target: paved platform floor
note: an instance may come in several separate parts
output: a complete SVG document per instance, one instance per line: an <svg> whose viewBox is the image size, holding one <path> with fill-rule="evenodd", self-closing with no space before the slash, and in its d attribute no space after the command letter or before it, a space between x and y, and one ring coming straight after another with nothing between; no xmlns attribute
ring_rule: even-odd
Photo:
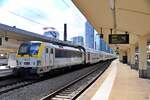
<svg viewBox="0 0 150 100"><path fill-rule="evenodd" d="M6 69L10 69L6 66L0 66L0 70Z"/></svg>
<svg viewBox="0 0 150 100"><path fill-rule="evenodd" d="M138 71L136 70L131 69L129 65L120 63L118 59L113 61L107 71L105 71L103 75L92 85L77 99L80 100L150 100L150 81L149 79L145 79L139 78Z"/></svg>

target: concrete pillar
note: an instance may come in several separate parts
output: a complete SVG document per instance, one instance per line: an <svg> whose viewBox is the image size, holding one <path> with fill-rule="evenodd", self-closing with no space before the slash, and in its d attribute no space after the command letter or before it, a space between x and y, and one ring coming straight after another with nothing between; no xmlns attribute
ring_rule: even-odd
<svg viewBox="0 0 150 100"><path fill-rule="evenodd" d="M123 56L127 56L125 51L119 51L119 59L122 63L124 61Z"/></svg>
<svg viewBox="0 0 150 100"><path fill-rule="evenodd" d="M131 55L130 62L131 68L136 69L138 69L138 66L135 66L135 46L136 45L132 44L130 46L130 57Z"/></svg>
<svg viewBox="0 0 150 100"><path fill-rule="evenodd" d="M140 37L139 38L139 77L142 78L147 78L147 52L146 48L147 44L147 40L146 37L142 36Z"/></svg>
<svg viewBox="0 0 150 100"><path fill-rule="evenodd" d="M119 61L123 61L123 59L122 55L123 55L121 51L119 51Z"/></svg>
<svg viewBox="0 0 150 100"><path fill-rule="evenodd" d="M131 53L130 55L130 49L128 49L127 52L127 58L128 64L130 64L130 60L131 56L130 57Z"/></svg>

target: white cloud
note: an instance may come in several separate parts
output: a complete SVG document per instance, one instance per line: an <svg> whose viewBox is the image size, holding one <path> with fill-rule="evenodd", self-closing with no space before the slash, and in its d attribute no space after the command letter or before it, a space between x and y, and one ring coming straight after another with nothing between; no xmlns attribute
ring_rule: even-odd
<svg viewBox="0 0 150 100"><path fill-rule="evenodd" d="M54 4L54 0L8 0L2 7L0 11L1 15L0 13L0 22L3 23L13 26L15 25L16 27L20 28L34 32L41 34L43 32L42 29L45 26L43 26L27 20L21 17L14 15L7 11L15 12L15 13L20 15L21 16L25 16L25 17L43 24L54 27L61 33L60 36L62 40L63 38L63 24L66 23L67 23L68 27L68 38L79 35L81 34L83 37L84 31L84 24L85 20L84 18L78 11L72 3L69 3L72 1L67 2L70 6L65 9L66 10L62 10L59 8L59 4L56 8L56 5ZM56 1L59 2L59 0ZM65 5L64 3L63 7Z"/></svg>

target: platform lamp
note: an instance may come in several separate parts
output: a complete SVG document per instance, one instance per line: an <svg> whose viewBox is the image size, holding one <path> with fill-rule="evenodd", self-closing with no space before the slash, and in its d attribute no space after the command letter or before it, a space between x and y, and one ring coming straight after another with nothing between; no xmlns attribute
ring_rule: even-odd
<svg viewBox="0 0 150 100"><path fill-rule="evenodd" d="M110 32L111 36L112 34L113 29L111 27Z"/></svg>

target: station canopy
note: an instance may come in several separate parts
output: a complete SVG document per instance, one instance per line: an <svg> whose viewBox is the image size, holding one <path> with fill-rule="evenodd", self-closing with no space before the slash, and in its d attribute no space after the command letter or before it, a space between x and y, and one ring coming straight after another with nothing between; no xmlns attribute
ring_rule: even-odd
<svg viewBox="0 0 150 100"><path fill-rule="evenodd" d="M3 24L0 23L0 37L8 37L10 39L14 39L20 41L37 41L50 42L55 43L56 42L61 44L63 42L52 38L46 37L46 36L35 33L28 31L24 30L14 27Z"/></svg>
<svg viewBox="0 0 150 100"><path fill-rule="evenodd" d="M76 45L73 44L66 41L64 41L48 37L46 37L46 36L35 33L28 31L24 30L14 27L6 25L0 23L0 37L5 37L5 38L7 37L9 39L13 39L19 41L40 41L52 43L58 45L69 46L85 50L82 46ZM3 49L5 49L5 50L10 48L8 47ZM1 49L2 51L2 48Z"/></svg>
<svg viewBox="0 0 150 100"><path fill-rule="evenodd" d="M135 34L138 36L144 36L150 34L150 0L72 0L73 2L77 7L83 14L94 27L100 34L101 32L101 28L104 29L111 29L111 28L121 32L128 32L131 34Z"/></svg>

